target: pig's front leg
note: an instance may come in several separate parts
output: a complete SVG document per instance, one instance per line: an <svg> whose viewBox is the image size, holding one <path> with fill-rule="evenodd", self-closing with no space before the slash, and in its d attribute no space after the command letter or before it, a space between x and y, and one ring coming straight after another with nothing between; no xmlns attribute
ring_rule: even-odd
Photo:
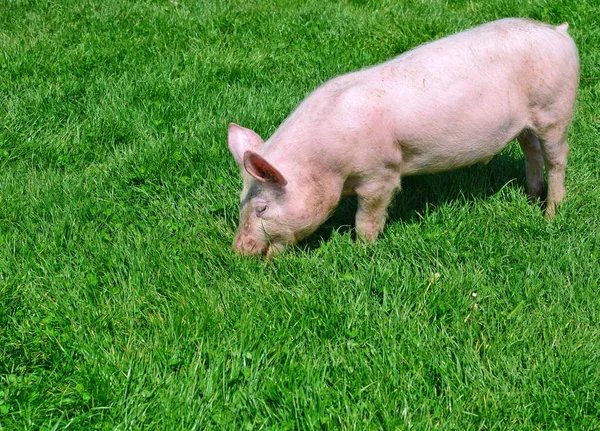
<svg viewBox="0 0 600 431"><path fill-rule="evenodd" d="M374 241L382 230L384 226L387 213L387 208L393 196L396 189L399 188L400 174L394 173L385 177L374 179L370 179L355 188L358 199L358 209L356 215L356 230L358 238L368 241Z"/></svg>

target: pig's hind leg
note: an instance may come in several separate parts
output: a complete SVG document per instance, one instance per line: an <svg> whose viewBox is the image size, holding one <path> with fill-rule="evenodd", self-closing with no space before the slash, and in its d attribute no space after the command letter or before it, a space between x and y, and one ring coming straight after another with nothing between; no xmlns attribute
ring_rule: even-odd
<svg viewBox="0 0 600 431"><path fill-rule="evenodd" d="M545 218L551 220L555 215L557 206L563 199L565 195L565 189L564 185L568 151L568 145L566 140L566 136L568 123L562 126L558 125L545 131L540 137L541 150L546 170L548 188L546 204Z"/></svg>
<svg viewBox="0 0 600 431"><path fill-rule="evenodd" d="M543 163L543 159L539 140L535 134L528 130L525 130L518 135L517 139L524 154L525 160L527 187L527 191L530 201L535 202L542 197L544 190Z"/></svg>
<svg viewBox="0 0 600 431"><path fill-rule="evenodd" d="M358 209L356 215L356 230L358 238L369 241L374 241L382 230L384 226L387 213L387 208L390 203L395 192L399 188L400 176L397 172L384 177L376 179L371 178L366 182L359 184L355 189L358 199Z"/></svg>

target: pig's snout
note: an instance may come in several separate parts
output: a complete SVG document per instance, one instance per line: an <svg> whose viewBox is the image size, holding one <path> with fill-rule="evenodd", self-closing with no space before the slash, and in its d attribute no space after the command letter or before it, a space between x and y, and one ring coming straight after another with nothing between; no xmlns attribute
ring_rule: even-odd
<svg viewBox="0 0 600 431"><path fill-rule="evenodd" d="M293 243L293 241L289 241L273 240L273 238L257 238L251 235L238 234L234 240L233 247L237 253L244 255L257 255L269 258L276 254L280 253L284 249L287 244Z"/></svg>
<svg viewBox="0 0 600 431"><path fill-rule="evenodd" d="M269 248L269 244L265 242L261 242L254 238L247 236L240 235L234 240L233 247L238 253L245 255L268 255Z"/></svg>

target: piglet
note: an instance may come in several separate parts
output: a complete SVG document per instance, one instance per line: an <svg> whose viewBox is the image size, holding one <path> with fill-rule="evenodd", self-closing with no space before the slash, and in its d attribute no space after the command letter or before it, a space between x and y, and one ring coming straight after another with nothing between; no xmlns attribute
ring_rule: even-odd
<svg viewBox="0 0 600 431"><path fill-rule="evenodd" d="M564 182L568 148L566 137L574 106L578 83L579 67L577 48L567 32L568 23L556 26L525 19L502 19L422 45L382 64L334 78L312 92L265 143L256 132L231 123L228 132L229 148L241 170L243 185L239 225L233 246L239 253L269 256L313 233L328 217L344 195L357 195L356 231L358 238L374 241L384 226L387 207L404 176L442 171L488 161L516 137L524 153L528 195L535 200L544 193L543 165L547 176L546 218L551 219L565 194Z"/></svg>

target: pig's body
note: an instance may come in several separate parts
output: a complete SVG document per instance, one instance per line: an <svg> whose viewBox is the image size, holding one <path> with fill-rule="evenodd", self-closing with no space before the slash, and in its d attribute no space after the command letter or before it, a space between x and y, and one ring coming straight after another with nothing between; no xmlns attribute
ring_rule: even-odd
<svg viewBox="0 0 600 431"><path fill-rule="evenodd" d="M269 253L287 243L296 242L317 228L336 206L342 195L357 194L359 201L356 223L357 233L363 238L374 239L383 226L386 208L402 176L447 170L488 160L516 137L525 152L529 195L539 197L543 190L543 159L548 175L547 217L553 217L555 205L564 197L564 173L567 155L566 132L571 118L578 82L578 61L577 50L564 25L558 27L523 19L506 19L491 23L421 46L383 64L335 78L319 88L306 98L265 144L253 140L252 132L234 125L230 126L230 148L241 166L246 185L241 204L253 206L252 201L273 210L270 219L265 209L252 223L255 212L242 212L235 246L239 251ZM245 151L260 155L259 167L275 170L285 182L274 180L271 173L253 169L253 160L244 160Z"/></svg>

